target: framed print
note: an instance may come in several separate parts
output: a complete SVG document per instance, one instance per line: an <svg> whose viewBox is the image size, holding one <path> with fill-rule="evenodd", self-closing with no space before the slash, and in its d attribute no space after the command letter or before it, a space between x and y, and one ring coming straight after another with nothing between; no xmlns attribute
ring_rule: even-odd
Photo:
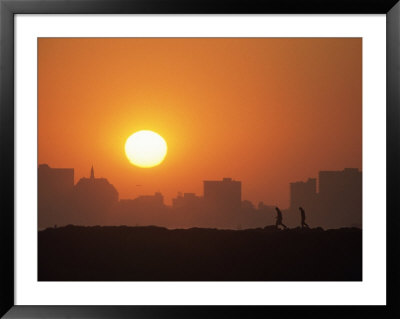
<svg viewBox="0 0 400 319"><path fill-rule="evenodd" d="M367 315L391 318L399 314L397 303L398 261L395 244L398 240L397 193L399 78L399 5L395 0L345 3L302 1L232 3L131 1L55 1L43 2L1 1L1 123L2 203L1 314L8 318L31 317L166 317L299 316L322 315L331 317Z"/></svg>

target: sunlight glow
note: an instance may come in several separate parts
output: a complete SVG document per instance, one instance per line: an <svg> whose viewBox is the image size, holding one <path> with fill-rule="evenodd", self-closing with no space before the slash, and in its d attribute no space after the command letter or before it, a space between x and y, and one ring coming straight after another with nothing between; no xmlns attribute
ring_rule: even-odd
<svg viewBox="0 0 400 319"><path fill-rule="evenodd" d="M127 140L125 144L125 152L128 159L132 164L139 167L148 168L156 166L160 164L164 159L167 153L167 145L165 140L158 134L152 131L148 130L143 130L135 133L130 136Z"/></svg>

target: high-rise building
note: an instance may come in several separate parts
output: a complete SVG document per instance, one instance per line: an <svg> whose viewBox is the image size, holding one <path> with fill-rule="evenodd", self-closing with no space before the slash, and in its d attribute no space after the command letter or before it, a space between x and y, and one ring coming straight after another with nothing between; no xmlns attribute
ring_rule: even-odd
<svg viewBox="0 0 400 319"><path fill-rule="evenodd" d="M319 208L322 214L325 214L326 219L330 221L335 227L344 226L354 226L361 227L362 219L362 173L356 168L346 168L342 171L323 171L319 172Z"/></svg>
<svg viewBox="0 0 400 319"><path fill-rule="evenodd" d="M311 225L318 225L327 228L349 227L352 226L361 227L362 221L362 173L356 168L346 168L342 171L320 171L318 181L318 191L317 193L316 179L311 178L304 182L300 182L290 183L290 207L288 211L292 223L296 225L299 221L299 206L303 207L307 215L307 219Z"/></svg>
<svg viewBox="0 0 400 319"><path fill-rule="evenodd" d="M211 207L226 209L240 209L241 205L241 182L233 180L230 178L223 178L222 181L203 181L204 193L204 202L206 206Z"/></svg>
<svg viewBox="0 0 400 319"><path fill-rule="evenodd" d="M327 198L333 198L347 194L358 196L361 192L362 174L357 168L346 168L342 171L319 171L319 193L322 197Z"/></svg>
<svg viewBox="0 0 400 319"><path fill-rule="evenodd" d="M295 210L300 206L308 206L315 202L317 193L316 192L316 178L310 178L305 182L301 181L290 183L290 209Z"/></svg>
<svg viewBox="0 0 400 319"><path fill-rule="evenodd" d="M61 223L68 218L68 214L71 208L71 204L74 185L74 169L70 168L52 168L46 164L41 164L38 168L38 220L39 228L53 227L56 224Z"/></svg>

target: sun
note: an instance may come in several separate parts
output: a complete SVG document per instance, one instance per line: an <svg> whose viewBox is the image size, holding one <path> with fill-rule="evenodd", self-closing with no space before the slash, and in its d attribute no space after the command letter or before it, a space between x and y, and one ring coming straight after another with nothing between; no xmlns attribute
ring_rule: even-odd
<svg viewBox="0 0 400 319"><path fill-rule="evenodd" d="M148 130L141 130L131 135L127 140L125 144L125 152L127 157L131 164L139 167L148 168L156 166L160 164L164 159L167 153L167 144L165 140L158 134L152 131Z"/></svg>

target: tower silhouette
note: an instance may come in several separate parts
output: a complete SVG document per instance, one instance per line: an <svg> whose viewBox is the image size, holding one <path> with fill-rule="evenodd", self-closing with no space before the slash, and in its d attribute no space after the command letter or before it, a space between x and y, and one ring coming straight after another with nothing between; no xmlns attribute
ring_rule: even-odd
<svg viewBox="0 0 400 319"><path fill-rule="evenodd" d="M93 180L94 180L95 176L94 178L94 169L92 164L91 170L90 179Z"/></svg>

